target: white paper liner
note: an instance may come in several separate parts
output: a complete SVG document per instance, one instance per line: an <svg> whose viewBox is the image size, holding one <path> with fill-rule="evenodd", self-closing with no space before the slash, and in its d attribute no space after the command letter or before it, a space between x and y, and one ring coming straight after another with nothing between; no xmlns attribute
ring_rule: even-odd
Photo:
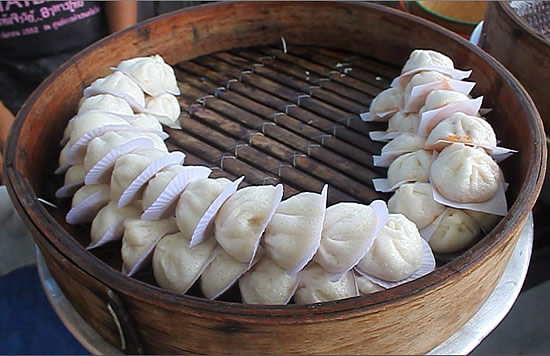
<svg viewBox="0 0 550 356"><path fill-rule="evenodd" d="M388 289L403 284L421 277L430 273L434 270L436 265L435 258L431 249L427 241L421 239L423 251L422 260L420 267L410 276L402 280L395 282L386 281L370 275L361 271L357 266L355 269L356 271L370 280L374 283L379 285L384 288Z"/></svg>
<svg viewBox="0 0 550 356"><path fill-rule="evenodd" d="M389 111L376 114L370 113L372 112L361 113L360 116L361 120L366 121L364 122L383 121L388 121L392 115L399 111L397 108L396 109Z"/></svg>
<svg viewBox="0 0 550 356"><path fill-rule="evenodd" d="M290 275L293 275L297 273L305 267L313 258L315 254L319 248L321 243L322 231L322 227L319 231L319 233L316 237L316 243L312 249L308 253L302 261L293 269L286 272ZM321 219L321 227L324 222L325 217L326 213L326 207L328 192L328 184L325 184L321 192L321 198L324 203L323 215Z"/></svg>
<svg viewBox="0 0 550 356"><path fill-rule="evenodd" d="M84 185L84 180L80 180L73 182L63 186L58 189L55 194L56 198L68 198L74 195L74 194L80 187Z"/></svg>
<svg viewBox="0 0 550 356"><path fill-rule="evenodd" d="M70 209L66 216L66 222L70 224L76 224L91 222L96 215L98 211L108 203L110 199L110 189L108 185L104 188L92 194L88 197Z"/></svg>
<svg viewBox="0 0 550 356"><path fill-rule="evenodd" d="M118 202L118 207L120 208L130 203L134 199L140 188L160 170L169 166L183 164L186 155L182 152L178 151L174 151L154 161L124 190Z"/></svg>
<svg viewBox="0 0 550 356"><path fill-rule="evenodd" d="M389 213L386 202L382 200L376 199L378 200L373 201L369 206L374 209L375 213L377 217L377 224L374 236L375 237L370 245L367 250L368 251L372 246L376 237L385 226L389 217Z"/></svg>
<svg viewBox="0 0 550 356"><path fill-rule="evenodd" d="M380 156L375 156L377 155L372 156L373 158L373 165L377 167L385 167L385 168L389 167L394 160L400 156L405 154L408 153L415 152L412 150L398 150L396 151L382 152Z"/></svg>
<svg viewBox="0 0 550 356"><path fill-rule="evenodd" d="M449 79L447 80L441 80L425 84L414 86L411 91L410 97L404 106L403 112L418 112L425 102L426 97L431 91L438 90L450 90L462 93L468 95L477 83L473 82L469 82Z"/></svg>
<svg viewBox="0 0 550 356"><path fill-rule="evenodd" d="M263 234L269 222L273 216L282 199L283 193L283 184L278 184L275 188L274 198L274 202L271 210L261 226L259 235L256 239L252 257L249 263L249 268L253 263L255 254L256 254Z"/></svg>
<svg viewBox="0 0 550 356"><path fill-rule="evenodd" d="M466 79L470 76L472 72L471 70L465 71L452 68L436 66L422 66L424 67L419 67L401 74L401 75L393 79L390 87L398 87L401 85L403 85L415 74L422 71L435 71L449 76L453 79L458 80Z"/></svg>
<svg viewBox="0 0 550 356"><path fill-rule="evenodd" d="M480 108L479 113L483 116L489 113L494 110L491 108Z"/></svg>
<svg viewBox="0 0 550 356"><path fill-rule="evenodd" d="M65 173L73 164L69 163L65 163L64 165L58 167L53 173L57 175Z"/></svg>
<svg viewBox="0 0 550 356"><path fill-rule="evenodd" d="M373 209L376 216L376 225L375 230L370 240L361 255L355 261L351 261L347 266L343 267L344 270L339 273L333 274L329 274L329 279L331 282L335 282L339 281L342 277L356 266L365 256L372 247L377 237L380 232L384 227L389 217L389 213L386 202L382 200L374 200L369 206Z"/></svg>
<svg viewBox="0 0 550 356"><path fill-rule="evenodd" d="M473 99L451 103L440 108L427 111L422 114L418 132L418 136L428 136L432 129L440 122L454 113L461 112L470 115L475 116L478 112L482 104L483 96Z"/></svg>
<svg viewBox="0 0 550 356"><path fill-rule="evenodd" d="M83 94L85 98L100 94L109 94L122 99L129 103L132 108L138 112L143 112L145 108L144 104L142 104L135 98L128 94L124 92L120 92L115 90L108 89L96 84L93 84L84 89Z"/></svg>
<svg viewBox="0 0 550 356"><path fill-rule="evenodd" d="M448 208L446 208L434 221L423 229L418 231L423 239L427 242L430 240L433 234L439 225L445 214L447 212Z"/></svg>
<svg viewBox="0 0 550 356"><path fill-rule="evenodd" d="M191 238L190 243L190 248L194 246L203 242L207 236L205 236L205 233L213 221L215 217L222 205L229 197L235 193L240 183L244 180L245 176L242 176L227 186L216 198L208 208L199 221L196 226Z"/></svg>
<svg viewBox="0 0 550 356"><path fill-rule="evenodd" d="M238 281L240 277L254 266L260 260L263 255L263 250L260 246L251 264L245 263L241 263L234 259L228 254L224 251L219 251L224 249L218 245L216 249L216 259L223 252L229 260L230 259L234 268L227 268L222 271L218 271L228 273L228 283L220 289L213 294L207 295L201 287L201 289L206 298L212 300L216 299L223 294ZM214 260L208 267L214 268L214 264L217 262L215 258Z"/></svg>
<svg viewBox="0 0 550 356"><path fill-rule="evenodd" d="M508 184L501 180L499 183L497 192L493 198L485 202L477 203L458 203L445 198L441 195L433 185L433 197L436 202L440 204L458 209L472 210L501 216L505 216L507 213L507 203L505 193L505 188Z"/></svg>
<svg viewBox="0 0 550 356"><path fill-rule="evenodd" d="M398 188L407 183L411 183L419 181L419 180L412 179L401 181L396 183L392 186L389 186L389 183L387 178L376 178L372 180L375 190L381 192L387 193L396 191Z"/></svg>
<svg viewBox="0 0 550 356"><path fill-rule="evenodd" d="M369 136L373 141L384 142L388 142L390 141L402 133L403 132L397 131L392 132L380 131L371 131L369 132Z"/></svg>
<svg viewBox="0 0 550 356"><path fill-rule="evenodd" d="M442 143L452 144L455 143L462 143L465 145L473 147L480 147L486 150L493 158L496 162L500 162L504 160L519 151L503 147L496 146L480 145L472 143L466 142L457 141L441 140L437 140L435 144Z"/></svg>
<svg viewBox="0 0 550 356"><path fill-rule="evenodd" d="M115 164L117 159L124 155L139 149L149 147L153 148L154 144L151 139L144 137L140 137L131 140L112 149L94 165L86 175L85 178L85 183L89 185L92 184L109 183L111 178L111 171Z"/></svg>
<svg viewBox="0 0 550 356"><path fill-rule="evenodd" d="M207 178L211 173L211 169L204 166L184 166L182 171L178 173L165 189L149 207L145 210L141 216L142 220L157 220L163 218L166 214L167 211L176 201L187 186L191 182L201 178Z"/></svg>
<svg viewBox="0 0 550 356"><path fill-rule="evenodd" d="M130 271L127 271L123 263L122 268L122 273L129 275L127 276L132 276L144 267L151 261L152 257L152 253L154 249L162 237L166 235L176 233L178 230L177 226L174 222L174 226L170 226L159 234L151 245L135 264Z"/></svg>

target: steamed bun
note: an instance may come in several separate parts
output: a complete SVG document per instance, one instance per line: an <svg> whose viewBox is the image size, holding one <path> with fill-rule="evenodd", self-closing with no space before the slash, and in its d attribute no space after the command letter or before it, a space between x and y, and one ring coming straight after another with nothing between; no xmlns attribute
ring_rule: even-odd
<svg viewBox="0 0 550 356"><path fill-rule="evenodd" d="M215 226L215 237L218 242L228 254L240 262L244 263L251 262L256 252L260 238L276 207L280 201L283 193L274 186L266 185L264 186L250 186L240 189L229 198L222 206L214 222Z"/></svg>
<svg viewBox="0 0 550 356"><path fill-rule="evenodd" d="M280 204L267 227L263 238L262 243L268 256L284 270L293 273L300 269L312 258L320 243L325 213L326 198L320 194L309 192L303 192L287 199Z"/></svg>
<svg viewBox="0 0 550 356"><path fill-rule="evenodd" d="M415 134L417 134L420 123L420 116L416 113L404 113L400 111L392 116L388 122L388 128L385 132L409 132Z"/></svg>
<svg viewBox="0 0 550 356"><path fill-rule="evenodd" d="M432 162L431 173L431 180L434 187L444 197L452 201L462 203L476 203L488 201L494 197L497 193L501 178L500 170L498 165L491 156L486 153L483 149L474 147L467 146L461 143L455 143L442 150L438 157Z"/></svg>
<svg viewBox="0 0 550 356"><path fill-rule="evenodd" d="M437 140L442 140L492 147L496 147L497 142L495 133L491 125L481 118L458 112L441 121L430 133L426 141L426 149L441 151L446 146L450 143L438 143Z"/></svg>
<svg viewBox="0 0 550 356"><path fill-rule="evenodd" d="M412 70L422 67L430 66L450 68L454 68L454 64L451 58L437 51L431 50L415 49L417 50L412 51L408 59L402 69L402 74Z"/></svg>
<svg viewBox="0 0 550 356"><path fill-rule="evenodd" d="M242 301L247 304L286 305L294 293L298 282L298 274L290 275L276 263L268 257L264 257L249 271L242 276L239 281L239 288L241 293Z"/></svg>
<svg viewBox="0 0 550 356"><path fill-rule="evenodd" d="M401 90L397 88L388 88L378 94L372 101L370 105L369 112L375 115L399 110L403 104L403 94Z"/></svg>
<svg viewBox="0 0 550 356"><path fill-rule="evenodd" d="M393 161L389 167L387 174L388 185L392 187L400 182L413 182L417 181L424 182L429 182L430 168L433 160L431 152L422 149L414 152L404 154Z"/></svg>
<svg viewBox="0 0 550 356"><path fill-rule="evenodd" d="M434 252L441 253L451 253L456 252L471 246L480 233L480 229L475 220L461 210L449 208L444 212L440 222L436 229L433 233L429 241L430 246Z"/></svg>
<svg viewBox="0 0 550 356"><path fill-rule="evenodd" d="M418 229L421 230L431 224L445 210L445 206L438 203L433 199L433 191L430 183L417 182L402 185L388 201L388 209L390 213L402 214L417 225Z"/></svg>
<svg viewBox="0 0 550 356"><path fill-rule="evenodd" d="M358 264L356 268L368 274L381 279L394 282L402 280L412 275L421 265L423 253L422 240L418 229L414 223L401 214L390 214L384 227L377 236L372 247Z"/></svg>
<svg viewBox="0 0 550 356"><path fill-rule="evenodd" d="M352 297L359 296L359 294L353 271L349 271L342 276L338 281L331 281L331 275L316 263L312 263L299 273L300 280L294 296L295 304L307 304L337 300Z"/></svg>
<svg viewBox="0 0 550 356"><path fill-rule="evenodd" d="M352 268L364 255L375 237L377 222L377 217L372 207L362 204L347 202L334 205L327 208L322 233L321 244L313 260L330 273L337 274L345 272Z"/></svg>

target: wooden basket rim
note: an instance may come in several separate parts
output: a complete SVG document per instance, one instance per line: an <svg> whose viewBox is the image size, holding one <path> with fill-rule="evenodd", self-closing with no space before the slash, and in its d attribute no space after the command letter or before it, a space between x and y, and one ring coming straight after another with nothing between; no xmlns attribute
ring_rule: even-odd
<svg viewBox="0 0 550 356"><path fill-rule="evenodd" d="M542 121L533 102L527 94L525 90L509 71L483 50L443 27L407 13L379 5L366 3L345 3L349 6L369 7L372 11L389 13L402 21L415 22L458 42L490 65L514 91L527 115L529 128L532 134L534 145L533 150L534 154L529 164L528 179L521 188L517 198L503 221L483 240L460 257L437 269L429 275L397 287L386 293L378 293L361 297L310 305L260 306L209 300L190 296L179 296L159 288L128 277L110 267L92 255L66 232L39 202L31 187L17 169L18 147L19 136L32 107L56 77L81 58L91 54L94 50L112 41L128 31L138 31L154 21L158 21L172 16L191 15L204 8L230 6L241 2L224 2L207 4L180 10L145 21L119 33L108 36L80 52L50 75L33 93L18 113L9 138L4 166L7 180L6 184L19 213L36 226L34 222L41 218L50 223L58 239L55 243L46 238L46 242L52 245L64 256L95 279L139 300L164 303L165 308L188 308L190 312L201 313L225 314L225 316L261 318L279 323L302 323L320 317L349 318L365 309L414 298L424 292L428 292L444 285L445 281L458 274L466 274L477 262L482 261L488 251L506 243L506 234L510 232L519 232L526 220L542 187L546 162L546 145L536 143L544 142ZM67 254L72 248L83 252L76 255ZM280 2L272 2L277 6L285 6ZM33 209L24 208L25 205L32 205ZM26 202L25 194L31 199Z"/></svg>

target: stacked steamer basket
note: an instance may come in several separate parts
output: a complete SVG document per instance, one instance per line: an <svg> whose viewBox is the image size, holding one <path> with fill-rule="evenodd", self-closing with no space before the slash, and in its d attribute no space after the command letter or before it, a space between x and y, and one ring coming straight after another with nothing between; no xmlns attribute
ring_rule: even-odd
<svg viewBox="0 0 550 356"><path fill-rule="evenodd" d="M550 75L550 67L547 62L550 55L550 1L512 1L510 2L489 2L480 39L480 46L504 65L520 82L525 88L535 103L543 121L547 135L547 145L550 144L548 135L550 124L550 105L547 100L546 84ZM540 199L546 204L550 204L550 180L547 178L542 191ZM537 68L537 75L533 75L527 68Z"/></svg>
<svg viewBox="0 0 550 356"><path fill-rule="evenodd" d="M436 51L419 49L412 52L402 69L400 76L394 79L391 87L381 92L373 100L368 112L360 115L366 121L388 121L387 131L369 133L373 140L387 142L381 150L381 156L373 156L374 166L388 167L387 178L374 180L375 190L383 192L395 192L388 202L390 213L402 213L416 224L422 236L441 259L448 259L472 245L483 235L487 234L507 212L505 192L507 185L498 164L516 151L497 146L497 138L492 127L480 113L490 113L491 109L481 109L483 97L473 98L468 96L476 84L465 80L472 72L455 69L452 59Z"/></svg>
<svg viewBox="0 0 550 356"><path fill-rule="evenodd" d="M13 200L43 252L52 275L75 308L111 345L123 345L124 351L158 353L424 353L445 340L471 317L491 292L507 262L539 190L544 173L545 153L540 118L524 91L502 66L473 46L445 30L402 13L368 4L324 3L273 3L212 4L163 16L94 45L71 60L41 86L20 113L9 142L6 163L8 184ZM185 165L210 166L212 178L236 179L244 174L244 185L283 183L286 198L301 191L321 192L324 184L329 183L327 206L350 200L366 205L378 197L386 200L391 196L373 191L371 178L386 176L384 171L372 166L369 156L380 153L381 145L368 139L368 132L383 129L383 124L362 122L358 114L367 110L372 98L387 87L415 48L431 48L452 58L457 68L472 69L473 97L484 95L484 106L494 109L487 117L503 145L519 151L501 163L507 183L508 214L483 239L456 258L426 276L382 292L330 302L301 305L246 305L231 299L209 301L192 288L186 296L157 287L151 268L142 270L132 278L120 272L123 263L120 243L106 244L88 252L90 225L67 225L68 200L56 200L55 191L64 183L54 175L64 129L77 111L82 92L96 80L110 74L109 67L116 67L122 60L159 54L177 70L182 130L163 127L170 137L166 144L170 151L185 151ZM59 204L56 209L41 204L39 197ZM416 36L413 42L408 35L412 28Z"/></svg>

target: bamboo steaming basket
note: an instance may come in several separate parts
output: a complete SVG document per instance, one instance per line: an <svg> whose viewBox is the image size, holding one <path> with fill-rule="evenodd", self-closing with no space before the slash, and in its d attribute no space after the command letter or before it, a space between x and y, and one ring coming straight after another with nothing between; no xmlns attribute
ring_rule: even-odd
<svg viewBox="0 0 550 356"><path fill-rule="evenodd" d="M550 40L548 36L543 36L515 11L508 2L489 2L480 39L480 46L498 60L511 71L524 86L534 101L540 113L547 132L550 127L550 104L548 100L548 83L550 79ZM540 30L547 29L550 23L548 8L540 13L541 18L546 15L545 20L540 20ZM537 6L534 4L532 14L536 14ZM546 7L550 6L547 1Z"/></svg>
<svg viewBox="0 0 550 356"><path fill-rule="evenodd" d="M9 140L6 158L6 180L12 199L45 256L50 271L75 309L111 344L122 347L127 352L165 353L344 354L425 353L449 337L475 313L491 292L508 261L517 238L538 195L544 177L546 154L541 120L531 100L509 72L485 52L439 26L394 10L366 3L246 2L210 4L162 16L100 41L77 55L42 83L20 111ZM53 175L60 149L58 144L67 121L74 114L83 89L123 59L159 53L176 68L182 94L182 131L169 130L171 147L188 152L187 163L216 164L215 175L233 177L246 174L248 184L284 182L288 195L300 190L319 190L324 181L330 183L329 202L353 199L366 202L380 196L372 190L370 178L386 174L372 168L370 156L382 147L368 140L368 131L382 127L361 122L357 114L367 108L373 96L387 85L414 48L433 48L452 57L458 68L473 68L472 80L476 81L475 97L483 93L485 106L495 110L488 116L504 146L520 150L502 164L508 183L509 214L486 237L459 257L422 278L387 291L361 297L313 305L263 306L245 305L229 301L211 301L191 295L179 296L156 287L149 271L131 279L120 273L120 243L87 253L84 247L89 243L88 226L74 227L63 222L69 202L54 200L53 193L61 182ZM59 203L57 210L40 204L38 197ZM282 52L281 35L285 40L288 52Z"/></svg>

